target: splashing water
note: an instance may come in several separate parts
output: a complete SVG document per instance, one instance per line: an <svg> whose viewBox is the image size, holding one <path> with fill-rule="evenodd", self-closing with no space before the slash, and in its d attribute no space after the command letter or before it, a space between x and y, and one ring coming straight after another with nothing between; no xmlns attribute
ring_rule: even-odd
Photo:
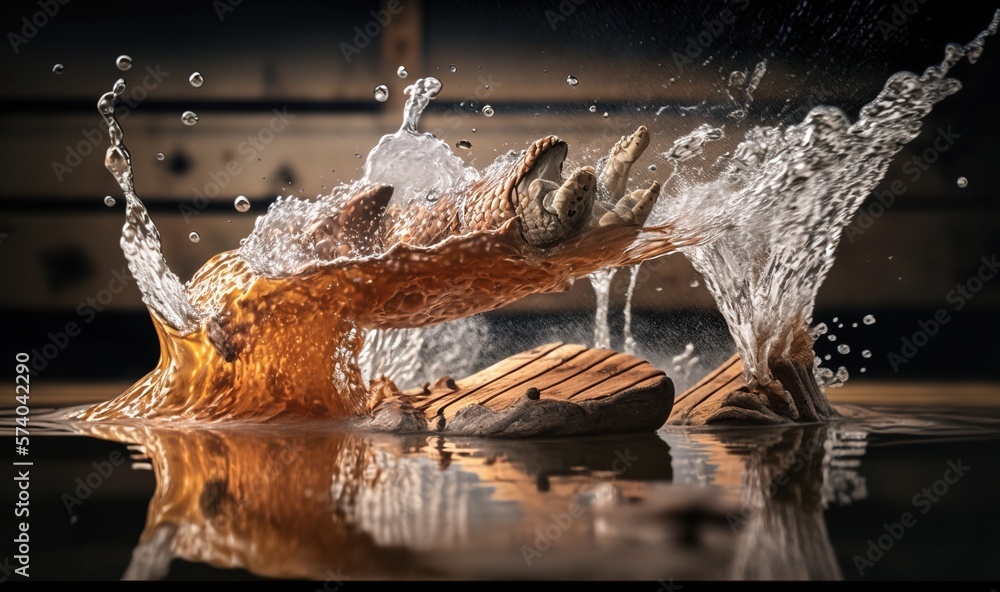
<svg viewBox="0 0 1000 592"><path fill-rule="evenodd" d="M234 201L234 208L239 212L244 213L250 210L251 205L249 199L242 195L237 197Z"/></svg>
<svg viewBox="0 0 1000 592"><path fill-rule="evenodd" d="M691 187L677 199L660 201L665 206L662 218L681 228L703 225L706 213L720 205L726 224L715 240L685 249L685 253L704 278L730 328L745 367L747 385L783 402L767 406L787 406L790 419L826 417L832 412L815 384L811 346L815 337L808 334L806 320L811 317L817 292L831 267L842 230L884 175L894 154L919 135L921 123L933 106L962 87L959 82L945 76L964 55L972 61L981 53L986 37L994 34L1000 22L999 10L988 28L966 46L948 44L943 61L919 75L904 71L891 76L875 99L861 109L859 119L852 123L844 112L832 107L814 107L801 123L784 128L757 127L750 130L733 154L718 160L723 172L719 180ZM668 155L681 161L691 157L711 137L702 125L685 144L679 140ZM780 379L774 375L778 363L796 365L795 377L785 368ZM846 378L846 369L839 368L835 378ZM869 314L864 323L875 322Z"/></svg>
<svg viewBox="0 0 1000 592"><path fill-rule="evenodd" d="M808 325L817 291L829 270L842 229L885 173L892 155L918 134L922 119L936 103L959 89L959 83L944 76L965 55L973 62L1000 21L1000 11L989 28L967 46L948 45L944 62L918 75L896 73L853 124L839 109L817 106L797 126L752 128L734 153L717 160L718 179L694 184L680 174L677 194L655 207L648 226L599 226L544 250L527 245L516 218L478 219L483 198L511 191L512 172L525 168L526 153L503 155L482 173L465 165L443 140L417 130L420 116L441 89L440 80L424 77L408 87L402 127L383 137L367 157L363 178L313 202L292 197L277 199L238 250L216 255L184 286L163 261L159 234L134 191L130 159L113 107L126 88L123 79L98 102L112 138L105 163L126 195L126 219L121 244L143 298L153 314L163 346L160 366L119 398L81 413L84 418L156 417L174 419L269 418L277 416L342 417L364 413L370 392L396 393L396 386L378 376L387 370L408 381L420 375L420 351L450 341L419 328L493 309L528 294L565 289L573 279L600 272L605 314L613 269L682 249L705 280L729 326L744 364L747 385L764 394L761 405L789 420L827 418L832 412L818 386ZM666 154L676 174L705 153L705 144L723 138L723 131L705 124L678 140ZM595 341L601 346L611 338L595 331ZM749 99L758 80L741 88ZM832 378L847 379L842 366ZM633 269L629 294L637 280Z"/></svg>
<svg viewBox="0 0 1000 592"><path fill-rule="evenodd" d="M465 166L443 141L417 130L419 116L442 87L437 79L420 79L410 86L400 131L382 138L366 159L365 178L312 201L289 197L276 200L239 249L219 254L207 262L185 286L170 272L162 258L158 233L134 193L130 162L114 112L114 101L125 91L123 80L99 102L113 138L107 164L127 196L128 218L121 242L161 337L161 359L157 368L116 399L76 413L80 419L248 420L261 421L277 417L342 418L363 415L399 389L383 372L408 381L443 362L450 373L474 363L474 347L455 343L454 335L483 343L474 320L449 328L447 333L421 328L491 310L529 294L565 290L572 281L609 266L627 265L676 250L679 241L663 228L644 228L628 223L590 228L543 250L528 242L519 217L499 206L505 199L514 208L524 189L515 179L560 176L565 151L557 138L542 138L520 155L504 155L482 173Z"/></svg>
<svg viewBox="0 0 1000 592"><path fill-rule="evenodd" d="M111 145L106 154L105 165L117 181L126 198L126 220L120 242L130 270L143 296L143 302L164 321L183 335L193 332L205 315L194 308L184 293L184 287L180 280L169 268L162 254L160 235L134 190L130 154L124 143L124 134L114 115L114 104L123 94L126 88L124 79L120 79L115 83L112 91L103 95L98 102L98 109L108 125Z"/></svg>
<svg viewBox="0 0 1000 592"><path fill-rule="evenodd" d="M596 296L596 305L594 339L594 346L600 348L611 348L609 317L611 283L618 269L600 270L589 277Z"/></svg>

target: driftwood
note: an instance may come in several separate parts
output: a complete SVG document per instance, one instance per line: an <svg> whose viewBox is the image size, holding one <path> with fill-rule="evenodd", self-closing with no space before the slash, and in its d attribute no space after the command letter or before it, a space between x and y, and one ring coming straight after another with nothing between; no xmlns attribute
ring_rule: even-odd
<svg viewBox="0 0 1000 592"><path fill-rule="evenodd" d="M445 376L432 385L406 391L400 396L383 401L375 411L376 422L382 410L403 408L426 419L428 429L454 435L508 437L556 436L654 431L663 425L670 413L674 398L673 383L664 373L638 357L605 349L559 343L549 343L507 358L469 377L457 381ZM398 431L399 413L387 413L381 427Z"/></svg>

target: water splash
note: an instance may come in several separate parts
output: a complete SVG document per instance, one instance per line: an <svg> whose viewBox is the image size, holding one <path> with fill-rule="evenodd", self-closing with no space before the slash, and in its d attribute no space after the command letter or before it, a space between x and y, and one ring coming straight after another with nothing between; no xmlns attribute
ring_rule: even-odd
<svg viewBox="0 0 1000 592"><path fill-rule="evenodd" d="M999 10L988 28L967 45L948 44L942 63L927 68L922 75L902 71L891 76L875 99L861 109L859 117L854 123L838 108L814 107L801 123L784 128L754 127L734 152L718 161L724 172L717 181L689 187L681 199L660 201L667 209L663 218L682 228L705 223L705 213L717 209L729 222L715 240L685 249L685 253L704 278L730 328L745 367L744 377L751 389L766 395L766 408L784 408L783 415L792 419L818 419L832 413L814 381L812 341L806 322L812 315L816 295L832 264L841 233L865 199L885 175L892 157L906 144L918 136L923 119L939 101L961 89L959 81L945 77L962 56L978 57L987 36L994 34L1000 21ZM693 146L675 144L673 155L680 161L700 147L696 140ZM842 367L832 377L821 372L820 381L847 379ZM796 367L782 370L782 380L774 374L779 363Z"/></svg>
<svg viewBox="0 0 1000 592"><path fill-rule="evenodd" d="M454 154L447 143L437 138L432 133L419 133L418 126L420 117L429 104L439 93L443 86L437 78L430 77L417 80L403 91L408 97L404 107L404 118L400 129L394 134L383 136L367 157L362 182L366 184L382 183L394 186L393 204L406 204L420 202L453 191L458 187L474 180L477 175L475 170L465 166L461 158ZM433 170L436 174L428 175L427 170Z"/></svg>
<svg viewBox="0 0 1000 592"><path fill-rule="evenodd" d="M598 348L611 348L611 341L609 320L610 298L611 283L618 269L608 269L599 271L588 276L596 296L596 305L594 329L594 346Z"/></svg>
<svg viewBox="0 0 1000 592"><path fill-rule="evenodd" d="M137 417L215 419L231 417L268 418L284 414L339 418L364 413L370 393L395 393L395 386L375 377L384 367L405 377L417 375L417 351L431 341L413 333L371 333L428 326L490 310L531 293L563 290L575 279L601 270L605 330L612 269L684 248L719 304L745 363L745 382L760 393L762 410L789 421L827 418L831 412L817 383L808 325L816 293L831 265L842 228L884 174L891 156L918 134L921 121L937 101L958 90L959 83L944 76L963 55L973 58L1000 21L1000 12L989 30L965 47L948 46L945 61L921 75L895 74L853 125L840 110L817 106L798 126L753 128L734 152L717 160L718 178L701 184L678 177L677 194L653 211L649 228L599 225L550 248L528 246L514 216L478 226L469 207L510 190L511 170L520 170L528 153L503 155L482 173L466 166L441 139L418 131L419 117L442 88L437 78L420 79L408 88L403 122L398 132L383 137L367 158L363 179L313 201L281 197L269 208L240 249L214 256L185 287L163 262L159 235L134 192L130 158L114 115L114 103L126 89L122 80L98 102L112 137L106 164L126 194L127 219L121 244L159 331L164 350L160 366L118 399L87 411L89 418ZM722 138L722 129L705 125L675 142L667 156L675 172L705 153L705 144ZM546 137L531 146L544 154L558 143ZM595 343L610 345L610 331L595 333ZM365 355L365 338L375 342ZM846 370L829 377L844 380Z"/></svg>
<svg viewBox="0 0 1000 592"><path fill-rule="evenodd" d="M629 283L626 294L626 299L624 307L624 324L623 328L624 348L625 352L635 355L638 351L638 343L633 335L632 328L632 305L634 292L637 284L641 262L630 268L630 272Z"/></svg>
<svg viewBox="0 0 1000 592"><path fill-rule="evenodd" d="M130 270L142 294L143 302L168 325L183 335L193 332L207 314L196 309L187 298L182 282L169 268L163 256L160 235L134 190L130 153L124 143L124 134L115 116L115 105L127 88L123 79L119 79L114 85L112 91L104 94L98 101L98 109L108 126L111 145L106 152L105 166L113 175L126 198L126 220L120 242Z"/></svg>

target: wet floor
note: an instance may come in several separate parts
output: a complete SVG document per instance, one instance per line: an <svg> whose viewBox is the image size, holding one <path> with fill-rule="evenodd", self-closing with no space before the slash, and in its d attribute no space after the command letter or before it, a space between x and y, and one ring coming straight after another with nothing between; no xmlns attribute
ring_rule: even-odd
<svg viewBox="0 0 1000 592"><path fill-rule="evenodd" d="M372 434L321 426L187 429L100 425L72 435L58 429L31 439L31 574L35 579L243 579L264 577L326 580L331 583L373 578L488 579L639 579L665 582L704 578L933 579L997 579L1000 517L994 505L1000 441L1000 408L972 412L967 408L952 413L899 411L897 416L854 417L827 426L709 431L666 429L650 434L521 441Z"/></svg>

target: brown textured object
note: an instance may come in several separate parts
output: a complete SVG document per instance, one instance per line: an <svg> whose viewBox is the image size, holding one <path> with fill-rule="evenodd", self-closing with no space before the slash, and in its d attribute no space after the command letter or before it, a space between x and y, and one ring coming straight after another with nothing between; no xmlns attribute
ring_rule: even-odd
<svg viewBox="0 0 1000 592"><path fill-rule="evenodd" d="M810 348L803 354L769 360L768 369L772 378L768 384L749 386L744 378L745 368L740 356L734 355L709 373L697 383L678 396L667 424L674 425L770 425L794 423L821 423L838 415L818 385L813 374Z"/></svg>
<svg viewBox="0 0 1000 592"><path fill-rule="evenodd" d="M366 383L357 362L368 329L421 327L493 310L530 294L564 291L577 279L604 268L630 265L669 253L698 239L676 238L670 226L642 227L649 209L660 193L658 185L623 196L630 168L649 143L648 131L642 127L613 146L606 165L596 175L586 166L559 185L567 145L553 135L536 141L507 169L491 169L480 180L439 201L429 209L401 210L392 203L393 187L383 185L354 188L334 215L270 230L259 240L288 241L288 235L302 237L318 258L289 277L268 277L254 270L238 250L220 253L203 266L185 287L187 297L197 310L211 312L196 331L182 336L151 311L161 345L161 360L154 370L118 397L72 415L85 420L143 419L161 421L270 421L281 418L334 419L369 417L371 411L395 409L370 427L395 431L415 431L424 420L397 397L398 390L385 375ZM447 429L457 429L465 423L467 433L584 433L635 430L604 411L621 397L621 408L653 413L642 405L662 406L647 387L633 388L644 377L635 365L602 370L623 373L613 392L598 386L606 375L595 375L587 391L582 383L573 396L579 403L550 398L539 385L541 399L535 406L495 417L472 410ZM596 180L611 201L590 210L575 208L597 197ZM599 221L590 215L593 209L603 212ZM517 428L530 418L533 429ZM562 429L549 424L566 419ZM665 386L648 386L662 394Z"/></svg>
<svg viewBox="0 0 1000 592"><path fill-rule="evenodd" d="M718 410L721 403L721 399L731 392L746 386L743 376L744 366L738 355L734 355L710 372L693 386L676 396L673 408L667 423L671 425L691 425L704 424L709 417Z"/></svg>
<svg viewBox="0 0 1000 592"><path fill-rule="evenodd" d="M507 358L477 373L447 385L448 380L440 380L426 392L423 387L404 391L400 398L424 414L429 424L439 426L439 431L459 435L520 436L563 435L655 431L665 422L673 404L673 384L665 374L644 360L624 353L572 344L550 343Z"/></svg>

